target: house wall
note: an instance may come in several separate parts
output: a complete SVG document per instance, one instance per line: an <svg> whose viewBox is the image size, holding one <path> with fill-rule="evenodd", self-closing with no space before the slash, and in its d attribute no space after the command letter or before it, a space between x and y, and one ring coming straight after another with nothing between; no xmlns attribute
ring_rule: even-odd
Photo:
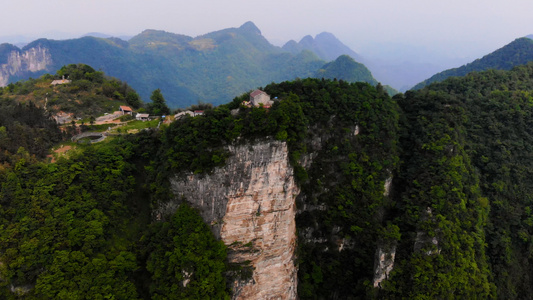
<svg viewBox="0 0 533 300"><path fill-rule="evenodd" d="M259 95L258 95L253 99L253 103L255 106L259 106L261 102L264 105L270 105L270 97L268 94L264 93Z"/></svg>

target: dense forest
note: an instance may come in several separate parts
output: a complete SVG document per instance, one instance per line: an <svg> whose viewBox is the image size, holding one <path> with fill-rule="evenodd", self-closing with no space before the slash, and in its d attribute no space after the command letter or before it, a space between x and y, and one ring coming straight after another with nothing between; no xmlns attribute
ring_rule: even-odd
<svg viewBox="0 0 533 300"><path fill-rule="evenodd" d="M455 221L461 228L462 233L471 235L468 249L464 246L448 251L459 251L460 257L465 260L465 278L476 279L478 283L462 281L479 298L483 293L502 299L525 299L532 293L530 272L532 243L531 210L532 135L531 126L533 104L530 92L533 88L533 63L523 66L516 67L511 71L489 71L470 74L462 78L452 78L415 93L408 92L399 102L410 120L409 134L404 140L413 149L406 155L405 171L399 173L404 187L399 201L433 208L434 219L428 229L440 240L447 240L442 226L438 225L436 210L441 209L445 221ZM447 272L451 270L433 267L436 275ZM397 212L408 213L410 208L406 205ZM424 166L420 160L423 156L430 165ZM442 250L454 243L444 242ZM457 290L456 295L464 294L465 290ZM442 207L452 203L454 207ZM427 195L427 201L420 196ZM449 287L442 294L449 293ZM458 266L458 258L453 262ZM465 254L472 253L470 258Z"/></svg>
<svg viewBox="0 0 533 300"><path fill-rule="evenodd" d="M48 113L39 108L31 101L27 106L7 99L0 99L0 110L2 113L2 118L0 118L0 166L10 160L11 156L19 151L24 152L26 151L42 160L49 152L50 148L62 139L63 135L58 126Z"/></svg>
<svg viewBox="0 0 533 300"><path fill-rule="evenodd" d="M532 262L533 236L531 185L533 134L530 124L533 111L533 63L506 71L486 71L453 78L391 98L382 86L325 79L306 79L270 84L261 89L277 98L271 108L242 106L250 94L244 94L225 105L207 109L201 117L186 116L160 128L117 137L92 145L80 145L75 153L52 164L43 159L47 149L65 137L43 109L31 103L17 103L5 96L0 102L1 110L9 113L9 119L0 119L0 283L0 297L8 299L230 299L233 280L249 271L242 266L229 264L227 245L217 239L197 211L184 200L170 218L159 220L152 212L157 204L174 198L168 177L181 173L208 174L227 163L229 145L250 143L267 138L288 143L290 163L301 192L296 198L298 294L301 299L455 299L524 299L533 292L529 271ZM379 252L393 265L380 282L375 281ZM313 158L311 165L305 161L311 154ZM24 131L28 137L17 138Z"/></svg>

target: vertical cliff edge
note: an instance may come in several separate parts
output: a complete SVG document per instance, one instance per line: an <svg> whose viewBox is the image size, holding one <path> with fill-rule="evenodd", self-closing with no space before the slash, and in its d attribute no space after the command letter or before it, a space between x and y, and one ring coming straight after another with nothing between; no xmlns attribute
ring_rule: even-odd
<svg viewBox="0 0 533 300"><path fill-rule="evenodd" d="M235 299L297 299L297 269L294 260L296 246L295 199L299 192L293 176L293 169L289 163L287 143L268 139L251 145L228 146L230 155L225 166L214 170L211 174L205 175L188 174L176 176L170 179L173 192L178 200L160 204L155 212L157 218L173 213L181 201L187 201L199 210L206 223L211 225L213 231L228 247L228 256L230 263L248 264L254 269L251 278L234 282L233 290Z"/></svg>
<svg viewBox="0 0 533 300"><path fill-rule="evenodd" d="M6 86L9 82L11 76L20 77L30 76L34 72L42 71L52 64L52 58L49 49L40 46L32 48L23 51L16 51L14 50L10 52L7 58L7 63L0 64L0 86Z"/></svg>

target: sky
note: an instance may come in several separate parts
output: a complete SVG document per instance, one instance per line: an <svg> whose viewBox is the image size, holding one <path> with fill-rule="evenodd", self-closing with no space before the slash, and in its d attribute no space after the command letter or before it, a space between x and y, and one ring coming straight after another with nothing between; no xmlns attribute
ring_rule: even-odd
<svg viewBox="0 0 533 300"><path fill-rule="evenodd" d="M533 34L533 23L531 16L533 0L449 0L445 1L425 0L272 0L268 1L246 0L196 0L192 1L169 0L17 0L4 2L0 11L0 42L14 42L17 36L36 38L78 37L88 32L98 32L116 35L135 35L146 29L155 29L193 36L231 27L238 27L248 21L254 22L268 40L279 46L292 39L298 41L305 35L315 35L325 31L330 32L353 50L364 56L376 59L426 62L435 60L456 61L473 60L491 52L522 36Z"/></svg>

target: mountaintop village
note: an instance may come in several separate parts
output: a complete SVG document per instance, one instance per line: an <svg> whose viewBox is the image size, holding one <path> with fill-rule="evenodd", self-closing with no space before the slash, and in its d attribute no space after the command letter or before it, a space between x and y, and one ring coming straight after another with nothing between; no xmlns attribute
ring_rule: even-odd
<svg viewBox="0 0 533 300"><path fill-rule="evenodd" d="M117 130L117 127L126 125L129 121L141 121L146 122L148 121L159 120L155 126L159 127L163 123L170 123L186 116L194 117L203 115L204 110L188 110L180 111L172 116L162 116L152 115L142 112L137 112L129 106L121 105L118 110L111 113L107 113L94 119L90 124L101 125L108 124L110 125L105 132L83 132L72 137L72 142L85 142L94 143L102 141L107 136L123 133L134 133L139 129L127 130ZM242 106L247 108L258 107L270 108L274 102L268 94L261 90L257 89L250 93L249 101L243 101ZM66 124L70 123L75 124L74 116L70 114L61 111L53 116L58 124ZM66 80L63 75L63 79L53 80L50 85L55 86L71 83L71 80L67 79ZM133 117L125 122L122 117L126 115ZM237 114L239 109L234 109L231 114ZM90 138L86 141L84 138ZM145 128L153 126L146 126Z"/></svg>

